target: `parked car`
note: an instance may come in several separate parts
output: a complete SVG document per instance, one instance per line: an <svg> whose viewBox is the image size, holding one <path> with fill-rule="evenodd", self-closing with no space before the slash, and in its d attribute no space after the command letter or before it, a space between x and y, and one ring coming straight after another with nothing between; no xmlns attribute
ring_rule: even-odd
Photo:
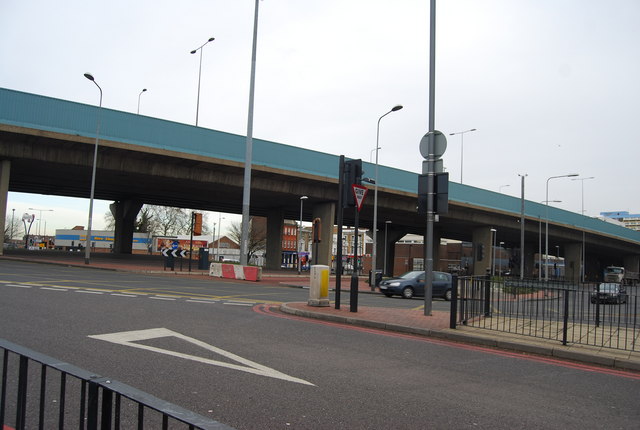
<svg viewBox="0 0 640 430"><path fill-rule="evenodd" d="M415 296L424 296L425 286L425 271L410 271L398 277L382 281L379 285L379 289L385 296L390 297L394 295L400 295L404 298L410 299ZM433 297L441 297L447 300L451 300L452 282L452 278L451 274L443 272L439 272L433 271Z"/></svg>
<svg viewBox="0 0 640 430"><path fill-rule="evenodd" d="M627 302L627 292L621 284L617 283L600 283L598 288L594 290L591 294L590 300L592 304L598 303L614 303L618 304Z"/></svg>

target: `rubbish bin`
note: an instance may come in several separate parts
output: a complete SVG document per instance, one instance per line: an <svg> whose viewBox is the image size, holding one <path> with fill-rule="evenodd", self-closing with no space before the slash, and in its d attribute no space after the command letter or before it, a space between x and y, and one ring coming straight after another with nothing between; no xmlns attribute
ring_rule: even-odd
<svg viewBox="0 0 640 430"><path fill-rule="evenodd" d="M198 269L201 270L209 270L209 249L207 248L200 248L199 250L199 254Z"/></svg>
<svg viewBox="0 0 640 430"><path fill-rule="evenodd" d="M372 285L376 287L379 285L382 280L382 270L377 269L374 275L373 271L370 271L369 276L369 281L370 285Z"/></svg>

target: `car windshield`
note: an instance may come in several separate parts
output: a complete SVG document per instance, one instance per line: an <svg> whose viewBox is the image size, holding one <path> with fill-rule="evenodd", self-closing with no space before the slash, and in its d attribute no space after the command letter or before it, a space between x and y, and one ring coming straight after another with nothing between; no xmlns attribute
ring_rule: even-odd
<svg viewBox="0 0 640 430"><path fill-rule="evenodd" d="M400 276L399 278L406 279L413 279L425 272L419 271L410 271Z"/></svg>
<svg viewBox="0 0 640 430"><path fill-rule="evenodd" d="M599 286L599 290L600 292L611 293L617 293L619 289L619 285L614 283L601 283Z"/></svg>

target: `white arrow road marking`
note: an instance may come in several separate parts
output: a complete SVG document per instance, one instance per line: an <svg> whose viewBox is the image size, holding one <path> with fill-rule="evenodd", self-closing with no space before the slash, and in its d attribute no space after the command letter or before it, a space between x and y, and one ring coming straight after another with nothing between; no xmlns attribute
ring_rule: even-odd
<svg viewBox="0 0 640 430"><path fill-rule="evenodd" d="M164 328L156 328L152 329L87 336L91 338L105 341L173 356L199 362L259 375L307 385L315 386L314 384L298 378L293 377L259 364L198 340ZM153 339L162 337L175 337L196 345L232 360L243 365L233 364L163 349L135 343L133 342Z"/></svg>

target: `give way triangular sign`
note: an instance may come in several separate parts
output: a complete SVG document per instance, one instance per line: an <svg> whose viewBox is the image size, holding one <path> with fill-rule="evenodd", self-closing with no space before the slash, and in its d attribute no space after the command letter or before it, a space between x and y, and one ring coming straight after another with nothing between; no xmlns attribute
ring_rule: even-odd
<svg viewBox="0 0 640 430"><path fill-rule="evenodd" d="M368 190L367 188L360 185L354 184L353 183L352 188L352 189L358 212L360 211Z"/></svg>

